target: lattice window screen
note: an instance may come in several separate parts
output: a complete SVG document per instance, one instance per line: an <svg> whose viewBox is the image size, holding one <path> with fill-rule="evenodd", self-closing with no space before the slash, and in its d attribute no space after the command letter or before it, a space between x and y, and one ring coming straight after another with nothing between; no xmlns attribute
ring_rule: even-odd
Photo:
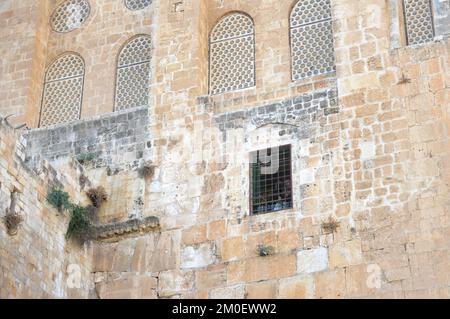
<svg viewBox="0 0 450 319"><path fill-rule="evenodd" d="M149 90L151 67L151 57L152 53L151 40L150 36L144 35L136 37L129 41L119 54L117 73L115 108L117 110L121 110L148 105L149 95Z"/></svg>
<svg viewBox="0 0 450 319"><path fill-rule="evenodd" d="M87 19L90 13L91 9L89 2L85 0L67 0L57 7L53 13L50 19L50 23L54 31L58 32L63 33L69 32L79 28Z"/></svg>
<svg viewBox="0 0 450 319"><path fill-rule="evenodd" d="M408 44L411 45L429 42L433 40L434 36L434 30L432 9L430 0L403 0L404 8L406 29Z"/></svg>
<svg viewBox="0 0 450 319"><path fill-rule="evenodd" d="M233 13L223 18L213 29L210 39L210 94L217 94L255 86L255 46L254 25L252 19L245 14L237 13Z"/></svg>
<svg viewBox="0 0 450 319"><path fill-rule="evenodd" d="M59 58L51 65L47 71L45 80L41 114L40 126L43 127L56 124L63 123L79 119L81 110L83 89L84 75L85 70L84 63L81 57L75 54L65 54Z"/></svg>
<svg viewBox="0 0 450 319"><path fill-rule="evenodd" d="M292 78L294 81L310 77L316 75L326 74L336 70L335 62L331 9L330 0L300 0L294 7L291 14L290 23L290 34L292 62Z"/></svg>
<svg viewBox="0 0 450 319"><path fill-rule="evenodd" d="M150 5L152 2L152 0L125 0L125 4L127 8L134 11L143 9Z"/></svg>

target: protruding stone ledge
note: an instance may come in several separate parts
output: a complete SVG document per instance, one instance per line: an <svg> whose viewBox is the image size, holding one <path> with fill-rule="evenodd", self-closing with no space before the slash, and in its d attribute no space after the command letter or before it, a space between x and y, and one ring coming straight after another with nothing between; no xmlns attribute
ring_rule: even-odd
<svg viewBox="0 0 450 319"><path fill-rule="evenodd" d="M153 232L159 230L160 226L160 222L158 218L153 216L142 219L135 219L131 220L121 223L110 224L106 225L96 226L94 230L96 240L101 241L117 241L125 237L140 235L147 233Z"/></svg>

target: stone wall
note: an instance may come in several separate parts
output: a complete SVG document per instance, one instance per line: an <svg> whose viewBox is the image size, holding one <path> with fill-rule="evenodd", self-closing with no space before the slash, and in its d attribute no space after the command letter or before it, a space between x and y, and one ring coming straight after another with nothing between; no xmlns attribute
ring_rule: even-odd
<svg viewBox="0 0 450 319"><path fill-rule="evenodd" d="M151 31L155 44L150 107L81 121L45 130L26 131L23 152L29 166L38 162L37 153L45 156L60 175L72 159L86 151L97 153L97 160L83 168L92 186L105 186L110 199L100 210L99 222L117 230L91 245L93 262L84 268L93 275L90 283L100 298L367 298L450 297L450 237L449 200L450 166L450 43L448 38L437 38L434 42L410 47L392 45L393 34L398 31L392 23L392 2L381 0L333 0L332 4L337 73L296 82L290 81L289 30L288 17L295 0L272 1L258 0L247 1L193 0L153 1L152 6L140 13L129 13L108 0L95 1L95 14L85 27L70 35L52 35L48 62L65 50L80 51L92 68L87 75L84 118L112 111L114 62L107 59L119 49L118 35L125 31L123 40L137 32ZM257 84L255 88L208 97L208 34L218 19L231 10L242 10L254 17L256 34L256 62ZM249 215L249 154L254 151L285 144L292 144L292 158L294 205L290 210L262 215ZM152 216L159 218L158 226L145 231L126 232L120 226L133 224L135 220L148 220ZM155 165L154 175L144 178L138 171L142 160ZM30 272L24 265L5 282L10 286L15 275L23 281ZM259 245L273 246L274 253L262 258L257 251ZM334 233L323 226L331 216L340 224ZM43 196L26 195L32 201L42 203ZM4 176L11 176L9 165L3 164ZM35 210L42 214L49 209L37 204ZM46 276L44 282L52 286L55 281ZM88 297L87 290L82 289L77 295ZM40 183L32 187L45 194ZM21 296L26 292L10 293L6 296ZM65 294L48 292L50 298ZM1 158L11 158L5 150ZM1 267L10 267L10 260Z"/></svg>
<svg viewBox="0 0 450 319"><path fill-rule="evenodd" d="M87 120L76 121L70 124L63 124L55 127L32 130L22 136L27 141L26 156L26 161L33 161L37 157L43 157L53 161L65 158L75 158L91 167L107 167L112 172L117 172L126 168L131 170L136 169L143 160L148 157L151 147L149 124L149 114L148 107L134 109L118 112L108 115Z"/></svg>
<svg viewBox="0 0 450 319"><path fill-rule="evenodd" d="M20 132L16 132L0 117L0 271L0 298L88 298L93 287L91 278L92 246L88 245L81 247L77 244L66 240L65 235L69 219L67 215L59 213L48 205L45 199L50 188L57 187L67 190L71 195L73 201L78 202L86 201L81 194L78 182L79 172L74 163L68 162L59 167L55 167L45 160L37 160L32 167L24 164L25 156L24 138L20 137ZM15 236L9 235L5 222L6 215L14 212L24 218Z"/></svg>

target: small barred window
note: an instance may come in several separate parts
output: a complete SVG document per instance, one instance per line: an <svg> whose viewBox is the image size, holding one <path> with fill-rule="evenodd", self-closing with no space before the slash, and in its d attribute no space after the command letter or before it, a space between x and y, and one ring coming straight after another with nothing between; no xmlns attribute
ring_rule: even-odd
<svg viewBox="0 0 450 319"><path fill-rule="evenodd" d="M210 42L210 93L214 95L222 93L251 87L255 86L255 44L254 25L252 19L247 15L240 13L234 13L228 15L218 22L211 33Z"/></svg>
<svg viewBox="0 0 450 319"><path fill-rule="evenodd" d="M152 0L125 0L125 4L127 8L134 11L143 9L149 6L152 2Z"/></svg>
<svg viewBox="0 0 450 319"><path fill-rule="evenodd" d="M292 176L291 153L291 145L287 145L251 153L250 175L251 213L256 214L270 213L293 208Z"/></svg>
<svg viewBox="0 0 450 319"><path fill-rule="evenodd" d="M406 31L408 45L420 44L432 41L434 37L434 30L432 9L430 0L403 0L405 17Z"/></svg>
<svg viewBox="0 0 450 319"><path fill-rule="evenodd" d="M72 31L81 27L81 26L87 19L90 14L91 8L89 2L85 0L67 0L57 7L53 13L51 17L51 25L54 31L61 33L66 33Z"/></svg>
<svg viewBox="0 0 450 319"><path fill-rule="evenodd" d="M84 78L85 69L83 60L80 56L72 53L68 53L60 57L48 68L45 79L43 99L42 101L40 125L42 127L73 121L79 119L81 110Z"/></svg>
<svg viewBox="0 0 450 319"><path fill-rule="evenodd" d="M330 0L299 0L291 12L290 25L291 55L292 55L292 78L294 81L318 75L334 72L336 68L335 64L334 47L331 10Z"/></svg>
<svg viewBox="0 0 450 319"><path fill-rule="evenodd" d="M115 110L121 110L148 105L151 68L151 58L152 52L151 37L147 35L142 35L133 38L126 44L119 54L117 70L116 96L115 101Z"/></svg>

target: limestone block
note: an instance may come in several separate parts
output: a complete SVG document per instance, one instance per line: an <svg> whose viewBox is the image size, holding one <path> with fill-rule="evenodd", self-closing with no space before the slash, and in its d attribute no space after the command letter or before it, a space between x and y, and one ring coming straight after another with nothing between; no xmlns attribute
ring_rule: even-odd
<svg viewBox="0 0 450 319"><path fill-rule="evenodd" d="M315 294L315 298L326 299L343 298L345 295L345 271L341 269L338 270L321 272L314 274Z"/></svg>
<svg viewBox="0 0 450 319"><path fill-rule="evenodd" d="M362 254L361 241L357 239L337 244L329 249L329 265L331 269L335 268L344 267L348 266L361 264L363 259Z"/></svg>
<svg viewBox="0 0 450 319"><path fill-rule="evenodd" d="M201 268L206 267L212 264L216 261L215 251L216 249L214 243L205 243L207 244L202 244L198 246L190 246L186 247L182 250L181 257L181 269L188 269Z"/></svg>
<svg viewBox="0 0 450 319"><path fill-rule="evenodd" d="M274 255L276 256L264 257L258 257L236 262L230 263L227 268L228 283L237 283L261 281L293 276L296 272L296 255Z"/></svg>
<svg viewBox="0 0 450 319"><path fill-rule="evenodd" d="M322 271L328 269L328 250L323 247L314 249L299 251L297 254L297 273L312 273Z"/></svg>
<svg viewBox="0 0 450 319"><path fill-rule="evenodd" d="M195 272L196 284L196 288L200 290L220 287L226 285L226 266L222 264L220 265L214 265L207 268L203 270L199 270Z"/></svg>
<svg viewBox="0 0 450 319"><path fill-rule="evenodd" d="M180 262L180 247L181 235L179 231L170 231L150 236L148 238L145 255L145 270L148 272L157 272L175 269Z"/></svg>
<svg viewBox="0 0 450 319"><path fill-rule="evenodd" d="M274 299L276 298L277 290L277 286L275 281L272 281L268 282L264 282L246 285L246 298L249 299Z"/></svg>
<svg viewBox="0 0 450 319"><path fill-rule="evenodd" d="M168 297L188 291L194 288L193 287L195 282L194 277L194 272L190 271L166 271L159 274L158 290L161 297Z"/></svg>
<svg viewBox="0 0 450 319"><path fill-rule="evenodd" d="M310 299L315 297L315 291L314 280L313 276L306 275L297 276L280 280L279 287L278 298L285 299Z"/></svg>
<svg viewBox="0 0 450 319"><path fill-rule="evenodd" d="M210 295L210 299L244 299L245 297L245 286L243 285L239 285L239 286L220 288L215 289L211 290Z"/></svg>

